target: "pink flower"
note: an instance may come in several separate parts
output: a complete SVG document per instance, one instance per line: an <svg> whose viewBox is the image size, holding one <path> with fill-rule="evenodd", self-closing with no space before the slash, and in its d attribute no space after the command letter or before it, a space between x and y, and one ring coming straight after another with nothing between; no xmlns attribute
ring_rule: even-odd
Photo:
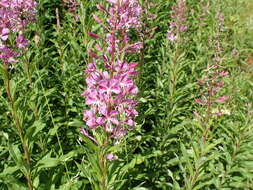
<svg viewBox="0 0 253 190"><path fill-rule="evenodd" d="M222 96L220 97L215 100L217 102L221 102L219 103L223 102L226 102L229 98L226 96Z"/></svg>
<svg viewBox="0 0 253 190"><path fill-rule="evenodd" d="M223 77L228 75L230 73L223 71L222 70L219 74L219 76Z"/></svg>
<svg viewBox="0 0 253 190"><path fill-rule="evenodd" d="M21 34L17 36L16 41L18 48L23 49L26 45L27 47L28 42L29 41L25 39L24 35Z"/></svg>
<svg viewBox="0 0 253 190"><path fill-rule="evenodd" d="M179 38L170 31L168 31L167 36L168 39L173 42L177 40Z"/></svg>
<svg viewBox="0 0 253 190"><path fill-rule="evenodd" d="M198 103L204 106L206 106L206 114L210 120L210 116L217 115L215 116L220 116L223 114L221 110L219 109L220 110L214 112L213 110L217 108L216 104L219 103L223 103L227 101L228 101L229 97L227 96L221 96L219 93L224 85L225 85L224 79L223 78L229 74L224 69L224 65L222 65L223 60L222 55L224 53L222 49L220 41L215 36L215 40L209 41L214 44L214 50L213 59L209 62L208 63L207 67L204 71L204 75L202 80L198 79L197 78L197 82L201 88L201 98L194 100ZM222 25L224 24L222 20L224 20L223 16L218 11L217 21L218 19L219 24L222 23ZM222 31L222 26L218 25L216 30L217 34L215 35L220 36L221 36L220 32Z"/></svg>
<svg viewBox="0 0 253 190"><path fill-rule="evenodd" d="M106 0L110 3L116 4L118 2L116 1L120 1L120 0Z"/></svg>
<svg viewBox="0 0 253 190"><path fill-rule="evenodd" d="M86 119L86 123L89 127L94 128L98 126L98 125L95 115L96 111L94 110L86 110L84 113L84 118Z"/></svg>
<svg viewBox="0 0 253 190"><path fill-rule="evenodd" d="M78 0L63 0L65 6L69 7L68 8L69 13L76 13L76 11L79 5L77 1Z"/></svg>
<svg viewBox="0 0 253 190"><path fill-rule="evenodd" d="M195 99L195 102L200 103L198 104L204 105L207 103L201 99L197 98L199 99Z"/></svg>
<svg viewBox="0 0 253 190"><path fill-rule="evenodd" d="M141 42L137 42L133 44L130 44L125 48L127 52L133 52L131 53L137 52L141 50L143 46L143 43Z"/></svg>
<svg viewBox="0 0 253 190"><path fill-rule="evenodd" d="M111 95L112 93L119 94L121 91L119 84L119 81L114 79L110 80L104 80L99 83L99 92L102 93L106 93L107 95Z"/></svg>
<svg viewBox="0 0 253 190"><path fill-rule="evenodd" d="M94 20L100 24L102 24L103 23L101 19L94 14L92 15L94 19Z"/></svg>
<svg viewBox="0 0 253 190"><path fill-rule="evenodd" d="M107 153L106 158L111 161L118 159L119 158L115 155L111 153L109 154L108 155Z"/></svg>
<svg viewBox="0 0 253 190"><path fill-rule="evenodd" d="M8 28L3 28L1 33L0 38L4 41L6 41L8 38L10 31Z"/></svg>
<svg viewBox="0 0 253 190"><path fill-rule="evenodd" d="M2 59L5 64L17 62L18 61L14 58L20 55L19 54L15 52L6 46L1 46L0 49L0 59Z"/></svg>

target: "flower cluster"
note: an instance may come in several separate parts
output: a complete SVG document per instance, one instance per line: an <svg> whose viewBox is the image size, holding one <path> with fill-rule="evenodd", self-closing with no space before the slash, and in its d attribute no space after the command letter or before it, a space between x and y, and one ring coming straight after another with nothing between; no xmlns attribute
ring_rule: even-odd
<svg viewBox="0 0 253 190"><path fill-rule="evenodd" d="M110 7L109 11L110 17L108 20L110 27L117 27L114 29L119 30L124 30L126 31L131 28L137 28L141 26L140 16L142 11L141 7L140 6L136 0L107 0L113 4L114 5Z"/></svg>
<svg viewBox="0 0 253 190"><path fill-rule="evenodd" d="M141 12L140 5L134 0L107 0L111 3L109 9L104 8L101 4L97 5L98 9L106 13L109 17L104 24L101 19L95 15L93 15L94 19L105 27L109 31L104 38L94 33L89 33L90 36L105 42L105 51L97 43L95 47L97 53L91 50L87 51L93 60L89 63L85 72L87 76L86 78L87 88L82 95L86 98L86 103L91 109L84 111L84 119L86 123L91 129L95 129L100 126L103 127L104 131L114 139L118 139L126 134L127 130L132 128L135 126L134 117L138 114L135 108L137 102L133 99L136 95L138 91L138 87L134 84L133 77L138 74L135 70L137 63L127 63L125 55L128 53L134 53L139 51L142 46L141 42L131 43L127 33L128 29L137 29L141 24L140 20ZM90 138L87 133L82 132L82 133Z"/></svg>
<svg viewBox="0 0 253 190"><path fill-rule="evenodd" d="M71 13L75 14L78 7L79 7L79 2L78 4L77 0L63 0L63 5L67 7L68 8L68 12Z"/></svg>
<svg viewBox="0 0 253 190"><path fill-rule="evenodd" d="M3 61L5 64L17 61L15 59L19 54L14 51L13 48L8 47L7 44L9 37L10 33L17 33L16 38L16 47L21 49L25 47L26 46L28 42L25 38L24 35L24 31L27 25L31 22L35 21L35 15L36 11L35 8L37 4L34 0L0 0L0 53L0 57Z"/></svg>
<svg viewBox="0 0 253 190"><path fill-rule="evenodd" d="M178 40L180 38L180 34L188 29L187 13L188 9L184 0L177 0L177 4L172 7L172 13L171 17L172 21L169 24L169 29L167 35L168 39L173 42L174 41Z"/></svg>
<svg viewBox="0 0 253 190"><path fill-rule="evenodd" d="M212 66L208 66L210 67L204 71L208 74L206 74L203 80L197 79L197 82L200 86L201 87L205 89L205 91L201 93L201 98L196 99L195 101L200 104L205 106L212 107L214 103L219 103L224 102L228 100L228 97L226 96L219 96L218 93L222 88L224 85L224 83L223 78L228 75L228 72L224 71L221 66L217 64L213 64ZM216 112L215 115L221 115L221 113L220 112Z"/></svg>

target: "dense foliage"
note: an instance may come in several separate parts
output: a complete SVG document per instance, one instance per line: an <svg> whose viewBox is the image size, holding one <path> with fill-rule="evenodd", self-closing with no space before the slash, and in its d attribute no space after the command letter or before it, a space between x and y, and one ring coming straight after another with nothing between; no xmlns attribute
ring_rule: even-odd
<svg viewBox="0 0 253 190"><path fill-rule="evenodd" d="M215 190L253 190L253 12L253 3L249 0L88 0L40 0L14 1L0 0L0 170L0 190L77 190L81 189L106 190Z"/></svg>

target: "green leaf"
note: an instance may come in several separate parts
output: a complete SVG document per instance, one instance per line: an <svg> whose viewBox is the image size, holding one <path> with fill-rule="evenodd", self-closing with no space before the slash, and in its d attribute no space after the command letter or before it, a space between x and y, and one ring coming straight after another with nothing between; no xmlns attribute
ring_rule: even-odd
<svg viewBox="0 0 253 190"><path fill-rule="evenodd" d="M56 158L48 157L50 156L49 154L47 155L40 160L39 160L35 166L36 170L37 168L38 170L39 171L44 168L49 168L58 166L61 162L60 159Z"/></svg>
<svg viewBox="0 0 253 190"><path fill-rule="evenodd" d="M24 165L23 158L22 160L22 155L18 147L18 145L12 145L10 142L9 145L9 151L11 156L15 162L16 164L21 170L25 168Z"/></svg>
<svg viewBox="0 0 253 190"><path fill-rule="evenodd" d="M28 137L30 142L33 142L33 140L39 132L40 132L45 128L46 124L45 124L41 121L35 121L32 126L28 128L26 132L26 136Z"/></svg>

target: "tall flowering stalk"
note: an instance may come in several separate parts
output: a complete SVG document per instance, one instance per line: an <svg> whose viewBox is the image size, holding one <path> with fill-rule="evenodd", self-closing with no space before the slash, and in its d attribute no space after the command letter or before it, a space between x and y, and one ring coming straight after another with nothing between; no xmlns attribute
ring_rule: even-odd
<svg viewBox="0 0 253 190"><path fill-rule="evenodd" d="M128 63L126 59L126 54L138 52L142 46L141 42L131 43L127 33L130 28L138 28L141 23L139 19L141 12L139 4L134 0L120 0L116 1L108 0L111 6L107 11L102 5L98 5L98 9L105 11L109 16L106 25L104 22L103 24L109 32L107 33L105 39L93 33L88 33L93 37L98 38L107 42L105 52L97 43L95 48L99 55L95 54L91 49L88 53L92 57L93 61L89 63L85 72L87 76L86 80L87 88L82 95L86 98L86 104L91 108L84 111L84 119L86 123L91 129L95 129L98 127L102 127L107 134L113 139L117 139L125 135L127 130L131 129L135 126L134 117L138 114L135 108L137 102L131 98L137 95L138 89L133 80L133 76L138 75L134 68L138 65L135 63ZM94 15L94 18L101 24L103 23L98 17Z"/></svg>
<svg viewBox="0 0 253 190"><path fill-rule="evenodd" d="M87 69L85 70L86 76L87 89L81 94L86 98L86 103L90 108L84 111L84 120L86 121L86 125L92 130L95 137L90 137L85 129L81 130L82 134L86 136L103 149L109 148L120 142L121 137L125 136L127 132L135 127L135 123L134 119L138 113L134 107L138 104L134 99L138 91L137 87L134 83L133 77L137 75L136 69L137 63L128 63L125 55L138 52L142 46L141 42L132 43L128 35L129 29L139 29L142 23L141 23L140 19L142 11L140 6L136 0L107 0L109 3L109 8L107 9L102 5L98 3L97 7L100 11L105 13L107 17L106 21L102 21L98 16L93 15L94 19L103 27L107 33L103 36L90 32L89 35L99 40L104 44L103 48L98 44L96 44L94 50L89 49L88 53L92 60L87 66ZM99 165L103 176L99 182L101 189L108 189L108 181L106 181L107 170L106 159L112 160L116 158L115 155L107 150L100 154Z"/></svg>
<svg viewBox="0 0 253 190"><path fill-rule="evenodd" d="M168 29L167 33L161 53L162 59L163 60L160 68L159 69L159 73L158 80L160 80L161 76L167 75L169 78L165 78L163 83L167 83L161 85L159 81L157 84L157 89L164 89L166 94L168 93L168 103L166 107L166 117L165 121L166 125L172 121L175 115L174 111L178 105L178 97L182 96L181 91L178 87L179 79L185 78L182 76L184 68L186 63L184 54L185 50L184 48L185 42L184 34L189 27L188 18L188 8L184 0L177 0L175 4L172 7L169 15L170 19L168 25ZM157 109L160 109L159 104ZM166 86L166 88L163 87Z"/></svg>
<svg viewBox="0 0 253 190"><path fill-rule="evenodd" d="M198 85L203 89L200 95L200 98L195 99L196 102L206 107L206 114L202 116L196 113L196 114L203 122L206 127L204 137L206 140L208 133L209 129L208 125L210 120L213 116L219 116L223 114L222 110L216 109L219 103L225 102L229 99L228 96L223 96L220 92L225 84L224 79L229 73L226 70L223 63L224 61L222 57L223 53L223 49L221 41L221 36L224 31L224 17L222 13L218 12L216 16L217 23L216 30L216 34L214 38L210 40L210 44L214 46L214 52L212 60L208 63L207 67L204 71L205 73L202 79L197 79Z"/></svg>
<svg viewBox="0 0 253 190"><path fill-rule="evenodd" d="M26 172L24 172L27 182L29 189L32 190L33 188L31 169L31 159L28 146L27 139L25 136L21 120L18 114L16 103L11 91L11 77L9 71L10 64L17 62L17 58L27 45L29 40L26 40L24 35L26 27L29 23L35 20L35 12L36 2L32 0L0 0L0 59L3 64L4 77L4 83L6 90L11 110L12 117L14 121L17 132L20 137L26 163ZM13 43L11 37L15 36L15 42ZM27 73L29 71L27 65Z"/></svg>

